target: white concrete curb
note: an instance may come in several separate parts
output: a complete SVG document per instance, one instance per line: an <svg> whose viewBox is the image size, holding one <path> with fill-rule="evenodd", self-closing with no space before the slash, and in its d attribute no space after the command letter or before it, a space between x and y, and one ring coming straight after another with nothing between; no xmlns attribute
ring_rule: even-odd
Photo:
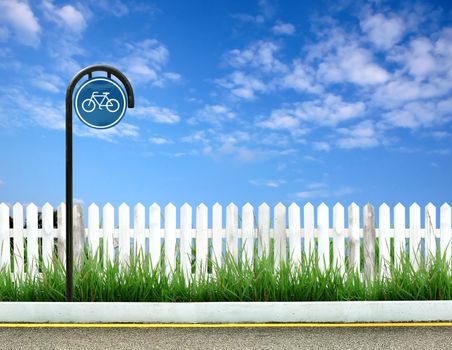
<svg viewBox="0 0 452 350"><path fill-rule="evenodd" d="M409 322L452 321L452 301L375 301L373 302L228 302L194 303L92 303L85 302L79 303L39 302L0 302L0 322L15 323L29 322L46 323L273 323L308 322L348 323L359 322Z"/></svg>

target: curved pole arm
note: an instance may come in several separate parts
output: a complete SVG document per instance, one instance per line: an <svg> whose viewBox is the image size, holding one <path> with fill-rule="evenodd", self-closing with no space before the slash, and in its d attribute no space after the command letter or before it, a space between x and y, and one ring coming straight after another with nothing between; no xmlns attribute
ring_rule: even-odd
<svg viewBox="0 0 452 350"><path fill-rule="evenodd" d="M109 76L113 75L122 83L126 90L128 98L128 108L134 108L134 94L131 83L128 79L124 74L114 67L108 65L100 64L88 66L77 73L72 80L69 85L67 89L66 96L66 103L71 100L75 87L80 80L83 76L88 75L91 77L93 72L101 71L106 72Z"/></svg>

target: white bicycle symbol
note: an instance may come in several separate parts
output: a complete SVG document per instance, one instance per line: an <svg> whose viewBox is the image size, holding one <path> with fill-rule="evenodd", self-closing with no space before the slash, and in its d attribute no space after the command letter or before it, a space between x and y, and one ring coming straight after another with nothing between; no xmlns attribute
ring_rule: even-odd
<svg viewBox="0 0 452 350"><path fill-rule="evenodd" d="M91 97L84 100L81 105L84 112L90 113L94 111L97 105L100 111L104 106L108 112L112 113L117 112L120 106L119 101L113 98L108 98L109 92L100 93L96 91L92 93Z"/></svg>

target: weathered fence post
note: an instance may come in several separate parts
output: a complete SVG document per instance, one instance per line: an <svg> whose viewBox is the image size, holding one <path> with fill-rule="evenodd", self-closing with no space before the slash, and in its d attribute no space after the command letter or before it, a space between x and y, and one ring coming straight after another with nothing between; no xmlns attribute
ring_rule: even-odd
<svg viewBox="0 0 452 350"><path fill-rule="evenodd" d="M238 234L238 208L234 203L230 203L226 209L226 253L231 255L235 262L238 263L238 240L237 242Z"/></svg>
<svg viewBox="0 0 452 350"><path fill-rule="evenodd" d="M364 253L364 273L368 280L372 281L375 276L375 222L374 207L369 203L364 206L364 229L363 233Z"/></svg>
<svg viewBox="0 0 452 350"><path fill-rule="evenodd" d="M73 250L75 266L79 269L81 268L82 260L84 253L84 240L85 236L83 207L80 203L76 203L73 208Z"/></svg>

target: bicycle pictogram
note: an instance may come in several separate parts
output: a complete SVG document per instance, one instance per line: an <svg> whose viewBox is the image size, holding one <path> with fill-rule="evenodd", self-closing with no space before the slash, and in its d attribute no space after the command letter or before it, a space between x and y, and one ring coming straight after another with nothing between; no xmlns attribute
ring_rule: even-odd
<svg viewBox="0 0 452 350"><path fill-rule="evenodd" d="M94 90L91 96L92 97L84 99L81 105L84 112L91 113L96 109L96 105L101 111L104 106L108 112L112 113L116 112L120 108L120 104L118 100L113 98L109 98L108 95L111 93L107 92L100 93Z"/></svg>

